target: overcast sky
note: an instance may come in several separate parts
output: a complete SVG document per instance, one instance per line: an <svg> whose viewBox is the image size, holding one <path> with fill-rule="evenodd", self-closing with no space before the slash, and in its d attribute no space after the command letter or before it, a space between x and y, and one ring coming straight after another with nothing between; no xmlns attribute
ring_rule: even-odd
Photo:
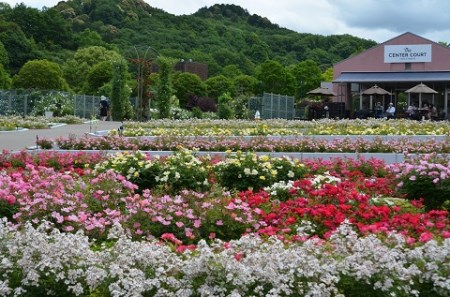
<svg viewBox="0 0 450 297"><path fill-rule="evenodd" d="M255 14L268 18L271 22L300 33L310 33L323 35L342 34L349 34L381 43L406 32L411 32L436 42L442 41L450 43L450 1L446 0L276 0L178 0L143 0L152 6L176 15L187 14L192 14L202 7L211 6L218 3L239 5L245 9L251 14ZM0 2L7 2L12 6L22 2L29 6L41 9L44 6L51 7L57 4L59 0L26 0L20 1L0 0Z"/></svg>

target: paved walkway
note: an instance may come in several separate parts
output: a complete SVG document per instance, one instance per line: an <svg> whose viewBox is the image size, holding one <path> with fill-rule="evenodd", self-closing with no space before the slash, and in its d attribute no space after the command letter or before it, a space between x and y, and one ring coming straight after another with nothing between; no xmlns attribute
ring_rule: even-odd
<svg viewBox="0 0 450 297"><path fill-rule="evenodd" d="M103 121L98 121L96 122L72 125L65 125L59 126L49 129L32 129L24 131L14 131L0 132L0 154L3 150L14 151L18 151L37 146L36 145L36 137L52 139L63 136L75 135L75 136L79 137L91 132L107 130L113 130L117 129L121 126L121 122Z"/></svg>

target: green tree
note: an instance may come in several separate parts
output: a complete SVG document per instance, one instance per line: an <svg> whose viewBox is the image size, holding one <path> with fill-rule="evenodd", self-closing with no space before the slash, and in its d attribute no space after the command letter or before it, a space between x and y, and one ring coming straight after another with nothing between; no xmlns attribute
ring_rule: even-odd
<svg viewBox="0 0 450 297"><path fill-rule="evenodd" d="M227 77L233 79L233 78L243 74L240 68L235 64L231 64L226 66L222 68L222 74Z"/></svg>
<svg viewBox="0 0 450 297"><path fill-rule="evenodd" d="M12 81L9 75L5 70L2 64L0 64L0 89L8 89L11 87Z"/></svg>
<svg viewBox="0 0 450 297"><path fill-rule="evenodd" d="M85 29L76 36L76 39L79 46L81 48L92 46L102 46L104 45L104 41L102 39L101 35L95 31L94 31L90 29Z"/></svg>
<svg viewBox="0 0 450 297"><path fill-rule="evenodd" d="M16 88L31 88L45 90L69 90L68 85L64 78L60 67L57 63L49 61L44 59L45 60L33 60L26 63L20 70L18 74L13 77L13 86Z"/></svg>
<svg viewBox="0 0 450 297"><path fill-rule="evenodd" d="M326 69L327 70L323 72L321 78L322 81L329 82L333 81L333 75L334 77L333 69L334 68L330 67Z"/></svg>
<svg viewBox="0 0 450 297"><path fill-rule="evenodd" d="M177 72L172 75L172 83L173 89L175 94L179 100L180 107L185 107L188 102L190 97L194 96L201 97L206 95L206 87L205 83L201 80L199 76L195 74L186 72Z"/></svg>
<svg viewBox="0 0 450 297"><path fill-rule="evenodd" d="M88 73L85 87L84 88L84 93L88 94L101 95L103 91L101 91L105 84L107 84L111 82L113 75L113 67L111 62L107 61L102 62L98 63L93 66Z"/></svg>
<svg viewBox="0 0 450 297"><path fill-rule="evenodd" d="M168 118L170 115L171 102L172 90L170 76L172 70L177 60L165 57L160 57L156 60L159 67L159 80L157 81L156 92L156 101L158 106L160 118Z"/></svg>
<svg viewBox="0 0 450 297"><path fill-rule="evenodd" d="M243 74L236 76L233 80L234 87L237 95L254 95L256 92L256 88L258 84L258 80L255 77Z"/></svg>
<svg viewBox="0 0 450 297"><path fill-rule="evenodd" d="M223 93L218 99L217 114L220 119L230 119L234 117L233 109L231 105L231 103L233 100L232 96L227 92Z"/></svg>
<svg viewBox="0 0 450 297"><path fill-rule="evenodd" d="M223 94L227 92L232 93L233 89L233 85L232 81L228 78L222 75L218 75L218 76L211 77L206 80L207 92L208 96L214 98L218 98Z"/></svg>
<svg viewBox="0 0 450 297"><path fill-rule="evenodd" d="M296 94L296 98L305 98L308 92L318 87L322 79L322 72L316 62L312 60L307 60L298 63L291 68L291 72L295 79L296 84L297 88Z"/></svg>
<svg viewBox="0 0 450 297"><path fill-rule="evenodd" d="M93 46L89 47L80 49L75 53L73 58L67 61L62 67L64 76L71 87L75 92L81 92L86 84L87 82L89 72L93 66L101 62L106 62L117 61L123 59L121 55L117 51L109 50L100 46Z"/></svg>
<svg viewBox="0 0 450 297"><path fill-rule="evenodd" d="M19 70L27 61L38 58L38 55L36 45L33 41L28 39L18 25L12 22L5 22L0 19L0 42L2 42L7 52L9 57L9 61L8 65L4 65L6 69L10 70L12 74L13 73L17 73Z"/></svg>
<svg viewBox="0 0 450 297"><path fill-rule="evenodd" d="M129 79L129 75L127 67L127 63L125 59L121 58L113 62L113 74L110 98L112 105L112 116L114 120L119 121L126 119L130 119L134 117L133 110L129 98L131 90L127 84L127 80Z"/></svg>
<svg viewBox="0 0 450 297"><path fill-rule="evenodd" d="M292 92L293 77L287 71L283 65L276 61L268 60L260 65L257 70L257 78L261 83L260 92L268 92L278 94L290 95Z"/></svg>
<svg viewBox="0 0 450 297"><path fill-rule="evenodd" d="M0 42L0 64L4 66L7 66L9 62L9 56L7 51L4 46L2 42Z"/></svg>

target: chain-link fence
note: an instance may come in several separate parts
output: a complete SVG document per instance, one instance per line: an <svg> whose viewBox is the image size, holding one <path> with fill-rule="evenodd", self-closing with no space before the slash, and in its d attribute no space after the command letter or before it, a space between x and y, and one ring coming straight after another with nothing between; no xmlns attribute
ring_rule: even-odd
<svg viewBox="0 0 450 297"><path fill-rule="evenodd" d="M42 100L47 97L52 96L64 97L64 103L69 105L70 110L73 110L73 115L83 118L90 118L99 114L99 103L102 96L86 95L79 95L71 94L66 92L50 90L51 91L45 90L16 89L14 90L0 90L0 115L20 115L24 116L33 115L43 115L41 111L37 109Z"/></svg>
<svg viewBox="0 0 450 297"><path fill-rule="evenodd" d="M270 93L264 93L262 97L254 97L250 98L248 104L248 108L254 116L258 110L262 119L272 119L279 118L292 120L295 116L294 97L285 95L274 94Z"/></svg>

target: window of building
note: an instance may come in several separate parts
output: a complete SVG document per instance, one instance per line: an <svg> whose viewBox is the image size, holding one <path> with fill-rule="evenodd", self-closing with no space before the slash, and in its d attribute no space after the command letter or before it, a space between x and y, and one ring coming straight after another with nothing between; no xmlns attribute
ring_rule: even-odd
<svg viewBox="0 0 450 297"><path fill-rule="evenodd" d="M411 63L405 63L405 70L411 70Z"/></svg>

